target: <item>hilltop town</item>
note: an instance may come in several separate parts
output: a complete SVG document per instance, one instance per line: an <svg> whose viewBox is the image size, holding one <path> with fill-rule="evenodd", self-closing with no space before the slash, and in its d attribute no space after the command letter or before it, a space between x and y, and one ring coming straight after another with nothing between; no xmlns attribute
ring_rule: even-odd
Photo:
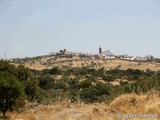
<svg viewBox="0 0 160 120"><path fill-rule="evenodd" d="M22 64L32 69L41 70L50 68L54 67L58 67L64 69L72 67L85 67L94 68L98 69L103 67L107 70L113 69L119 67L117 68L123 69L125 70L129 68L136 69L144 70L149 69L155 71L159 70L160 66L160 59L155 57L151 55L148 55L144 57L140 56L130 56L125 54L123 55L117 55L113 54L110 50L105 50L104 52L100 46L99 48L97 54L84 53L80 52L78 53L69 51L66 49L60 50L57 52L52 52L47 55L38 56L34 57L18 58L10 59L9 61L14 64L17 65Z"/></svg>
<svg viewBox="0 0 160 120"><path fill-rule="evenodd" d="M156 59L160 59L158 58L156 58L152 55L147 55L143 57L144 56L131 56L127 54L116 55L109 50L102 51L102 49L100 46L99 49L98 54L85 53L79 52L73 52L69 51L66 49L59 50L58 52L52 52L47 55L41 56L36 56L38 57L42 57L49 56L47 57L51 56L49 57L53 56L63 58L73 58L78 57L83 58L98 59L108 60L119 59L123 60L138 61L144 61ZM23 59L21 58L13 58L9 60L14 61L16 61L18 59ZM27 57L26 58L27 60Z"/></svg>
<svg viewBox="0 0 160 120"><path fill-rule="evenodd" d="M66 49L62 50L60 50L60 51L56 53L57 52L51 52L49 55L64 57L74 57L78 56L82 58L83 56L83 58L87 57L85 58L100 59L107 59L105 60L118 59L126 60L137 61L142 61L153 60L154 58L154 56L150 55L144 56L146 57L138 56L130 56L126 54L118 55L113 54L110 50L101 51L103 50L101 49L103 48L99 47L99 54L82 53L78 53L67 51Z"/></svg>

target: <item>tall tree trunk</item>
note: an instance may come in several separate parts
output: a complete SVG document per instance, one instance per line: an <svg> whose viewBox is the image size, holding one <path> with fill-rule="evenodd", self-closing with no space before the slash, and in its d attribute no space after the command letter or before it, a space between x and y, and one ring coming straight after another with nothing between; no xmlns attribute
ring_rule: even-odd
<svg viewBox="0 0 160 120"><path fill-rule="evenodd" d="M3 111L3 118L5 118L5 112L7 111Z"/></svg>

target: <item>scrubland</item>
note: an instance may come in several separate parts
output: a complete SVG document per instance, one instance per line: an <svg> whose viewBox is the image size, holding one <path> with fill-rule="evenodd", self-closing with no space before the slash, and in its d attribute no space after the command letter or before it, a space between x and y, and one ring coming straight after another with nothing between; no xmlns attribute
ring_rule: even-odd
<svg viewBox="0 0 160 120"><path fill-rule="evenodd" d="M12 63L5 61L0 61L0 89L6 92L0 92L0 112L1 110L0 117L1 116L5 107L6 119L15 120L117 120L121 119L124 120L128 119L135 120L144 120L149 119L156 120L160 119L155 115L160 115L160 86L160 63L127 61L119 60L91 60L83 59L79 60L75 59L66 59L62 58L54 59L49 59L45 58L40 60L31 60L24 63ZM151 118L139 117L133 115L143 115L152 115ZM11 105L4 102L4 101L10 101ZM11 92L16 90L18 94ZM13 85L9 84L13 81ZM8 96L10 96L8 100Z"/></svg>
<svg viewBox="0 0 160 120"><path fill-rule="evenodd" d="M160 99L159 94L155 91L146 94L142 94L138 95L133 93L129 94L125 94L118 97L114 99L111 103L107 104L108 103L102 103L84 104L83 102L75 103L69 103L68 101L64 101L60 103L49 105L39 105L37 106L33 109L24 110L23 112L19 113L15 112L9 113L6 115L8 116L10 120L121 120L126 120L127 117L130 120L148 120L146 119L153 120L159 120L160 118L156 118L156 116L153 116L153 118L130 118L124 115L129 114L127 115L134 114L159 114L160 116ZM125 116L121 117L120 119L117 115L120 113Z"/></svg>

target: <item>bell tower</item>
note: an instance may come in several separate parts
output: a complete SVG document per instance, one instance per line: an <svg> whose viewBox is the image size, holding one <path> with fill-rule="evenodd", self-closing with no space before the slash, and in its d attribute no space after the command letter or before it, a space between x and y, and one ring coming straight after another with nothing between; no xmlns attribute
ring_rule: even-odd
<svg viewBox="0 0 160 120"><path fill-rule="evenodd" d="M99 54L103 53L102 52L102 49L100 45L99 47Z"/></svg>

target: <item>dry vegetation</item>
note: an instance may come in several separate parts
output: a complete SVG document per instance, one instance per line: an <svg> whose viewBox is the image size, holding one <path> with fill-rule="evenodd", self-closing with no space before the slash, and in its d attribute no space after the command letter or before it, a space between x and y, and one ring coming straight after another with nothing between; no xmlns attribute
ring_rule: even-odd
<svg viewBox="0 0 160 120"><path fill-rule="evenodd" d="M90 59L70 58L60 58L56 59L50 58L42 58L44 59L33 61L35 62L31 61L24 64L25 66L30 68L33 69L40 70L54 67L55 66L61 67L65 66L76 67L80 67L89 65L93 65L95 68L104 67L105 67L106 70L113 69L117 67L124 70L129 69L127 68L136 69L145 70L149 68L150 70L155 71L160 70L160 63L146 62L138 62L122 60L94 60Z"/></svg>
<svg viewBox="0 0 160 120"><path fill-rule="evenodd" d="M102 104L97 103L91 104L86 104L79 102L80 103L70 104L69 102L65 101L62 102L54 105L50 105L44 106L45 105L40 105L34 109L31 109L18 114L19 113L13 112L6 115L12 120L117 120L121 119L117 117L118 112L124 114L122 115L129 114L159 114L160 116L160 98L157 92L150 92L150 93L141 95L133 94L135 93L122 95L116 98L109 104L102 103ZM150 120L152 119L146 118L129 118L129 120L146 120L146 119ZM151 120L159 120L160 118L155 118ZM121 120L125 120L124 116Z"/></svg>
<svg viewBox="0 0 160 120"><path fill-rule="evenodd" d="M148 93L142 94L142 93L139 95L134 93L121 95L117 97L112 101L109 103L105 103L99 104L101 103L83 104L85 103L79 101L75 103L70 103L69 101L65 100L64 101L53 104L47 105L39 105L34 108L30 109L26 109L29 107L26 107L24 111L19 113L15 112L7 113L7 116L12 120L117 120L121 119L122 120L126 120L127 118L127 114L159 114L160 116L160 100L159 93L155 91L153 91ZM69 68L74 67L81 67L90 65L91 67L92 65L97 69L103 67L107 70L117 68L117 67L123 70L125 70L129 68L134 69L146 70L148 68L153 71L157 71L160 70L160 63L138 62L129 61L121 60L94 60L90 59L70 58L57 58L59 59L51 58L43 58L41 59L24 63L25 66L30 68L33 69L39 70L51 68L57 65L60 69L64 66L69 66ZM145 119L152 120L160 120L160 118L128 118L130 120L147 120ZM116 114L120 113L125 116L121 117L123 118L118 118ZM119 85L119 81L118 80L111 83L114 85ZM56 75L55 77L56 79L60 79L63 75ZM76 75L70 75L69 77L74 79ZM96 80L103 83L104 81L100 79ZM83 80L83 76L82 79L80 80ZM124 81L125 83L125 78Z"/></svg>

